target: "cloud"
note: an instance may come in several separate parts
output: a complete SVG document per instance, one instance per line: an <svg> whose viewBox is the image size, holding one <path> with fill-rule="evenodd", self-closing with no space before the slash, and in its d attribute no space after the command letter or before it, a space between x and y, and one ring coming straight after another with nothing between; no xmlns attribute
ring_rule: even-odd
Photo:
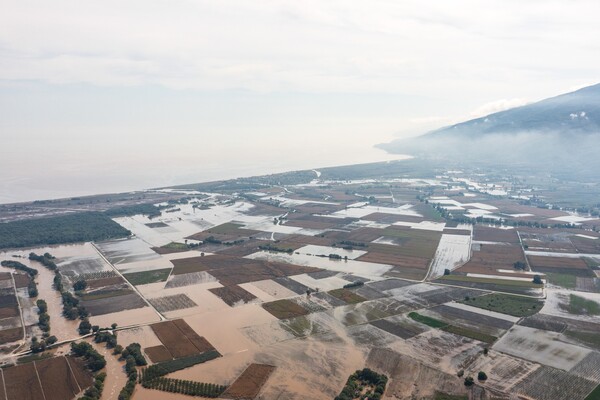
<svg viewBox="0 0 600 400"><path fill-rule="evenodd" d="M88 83L94 85L159 85L176 89L213 90L245 89L260 92L294 91L299 92L357 92L404 93L451 98L452 94L482 101L481 93L499 98L514 95L544 97L576 82L594 81L600 68L600 51L590 51L590 44L580 37L600 37L600 28L595 18L600 12L600 2L581 0L578 7L545 2L520 3L515 0L497 0L484 3L468 0L423 3L415 0L399 2L375 1L369 3L338 1L325 2L313 0L300 3L292 1L249 2L238 0L224 2L196 1L167 2L156 0L85 2L71 0L31 1L5 3L0 19L0 80L35 80L54 83Z"/></svg>

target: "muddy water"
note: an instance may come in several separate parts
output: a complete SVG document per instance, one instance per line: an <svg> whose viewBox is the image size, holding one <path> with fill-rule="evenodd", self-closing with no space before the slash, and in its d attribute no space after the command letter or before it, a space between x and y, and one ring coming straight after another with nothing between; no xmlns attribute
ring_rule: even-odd
<svg viewBox="0 0 600 400"><path fill-rule="evenodd" d="M89 318L92 325L98 325L101 327L108 327L112 325L112 323L117 323L117 325L122 327L139 324L145 324L160 321L160 317L156 313L150 306L136 309L129 310L97 316L92 316Z"/></svg>
<svg viewBox="0 0 600 400"><path fill-rule="evenodd" d="M124 369L125 362L117 360L119 357L112 354L112 349L107 349L104 343L100 344L97 344L92 341L90 341L97 351L104 356L106 362L106 366L104 370L106 377L104 384L104 388L102 393L101 400L117 400L119 393L126 383L128 381Z"/></svg>
<svg viewBox="0 0 600 400"><path fill-rule="evenodd" d="M201 335L206 337L223 355L224 357L169 375L174 378L194 380L222 384L230 384L250 363L255 362L275 365L277 369L266 384L261 399L331 399L335 396L349 375L359 368L363 368L368 349L364 347L358 347L348 335L344 326L338 321L332 319L327 334L304 338L279 338L269 339L269 335L278 335L278 321L259 306L255 305L248 305L225 311L187 317L186 321ZM265 337L251 340L244 334L244 330L259 325L264 329L254 329L254 333ZM142 397L141 391L135 399L161 397ZM272 343L263 346L256 343Z"/></svg>
<svg viewBox="0 0 600 400"><path fill-rule="evenodd" d="M117 332L118 338L118 343L125 347L130 344L135 342L141 345L142 349L153 346L161 345L162 343L154 333L149 325L125 330Z"/></svg>
<svg viewBox="0 0 600 400"><path fill-rule="evenodd" d="M58 341L61 341L78 337L77 326L78 328L78 321L72 321L68 320L62 316L62 300L60 294L53 287L54 273L39 263L30 261L27 257L31 251L41 254L45 252L49 252L57 257L66 257L81 253L86 254L90 249L85 245L74 245L70 246L62 246L42 248L20 251L13 251L6 253L0 253L0 259L9 259L16 260L39 271L35 279L37 284L39 294L37 298L45 300L48 306L48 313L50 316L51 335L57 336ZM19 255L24 258L13 258L12 255Z"/></svg>

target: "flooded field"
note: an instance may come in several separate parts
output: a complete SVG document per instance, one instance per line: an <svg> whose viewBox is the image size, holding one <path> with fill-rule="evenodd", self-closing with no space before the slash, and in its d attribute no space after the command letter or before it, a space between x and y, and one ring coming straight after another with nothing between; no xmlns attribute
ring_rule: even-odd
<svg viewBox="0 0 600 400"><path fill-rule="evenodd" d="M583 393L597 380L593 368L600 360L592 334L600 322L594 303L600 305L593 281L599 264L588 258L569 258L578 250L595 251L596 235L551 234L565 242L561 258L529 251L537 240L553 243L550 237L518 227L473 225L450 220L441 208L467 216L510 216L514 218L547 218L549 214L518 205L518 210L485 194L441 178L436 180L346 181L313 182L307 185L277 185L215 193L191 190L184 199L159 204L153 219L140 214L113 218L133 235L126 239L3 252L0 259L14 260L36 270L37 299L45 299L50 317L50 333L61 343L54 352L68 355L70 342L82 336L78 329L83 320L100 329L116 324L118 343L124 347L135 342L148 363L162 367L161 379L185 380L189 388L204 384L223 385L226 394L265 400L334 399L354 371L368 367L390 378L383 399L432 398L439 396L465 396L469 392L460 376L474 376L484 370L489 380L475 383L478 396L525 394L533 399L534 382L573 377L576 393ZM13 363L28 351L33 336L42 337L35 297L29 297L27 271L1 266L0 272L20 273L24 276L2 275L0 291L16 304L0 309L0 330L19 335L0 347L3 363ZM103 400L116 400L127 379L123 361L102 343L93 345L107 361ZM538 269L563 268L582 271L571 290L548 287L532 283ZM189 398L143 380L146 389L138 382L132 395L135 400ZM55 256L56 271L28 258L31 251ZM86 309L67 320L63 300L73 298ZM57 275L62 279L62 294L52 286ZM519 293L520 302L502 293ZM427 197L441 209L424 202Z"/></svg>

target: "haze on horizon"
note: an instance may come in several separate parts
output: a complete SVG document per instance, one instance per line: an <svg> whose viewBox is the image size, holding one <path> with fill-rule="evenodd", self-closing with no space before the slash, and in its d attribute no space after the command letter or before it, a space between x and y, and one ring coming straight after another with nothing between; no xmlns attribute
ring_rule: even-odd
<svg viewBox="0 0 600 400"><path fill-rule="evenodd" d="M218 2L106 1L102 3L58 0L50 3L39 1L4 1L0 21L0 203L113 191L121 191L297 169L381 160L395 158L371 146L403 136L412 136L448 124L531 102L599 82L600 48L599 2L592 1L518 1L398 2Z"/></svg>

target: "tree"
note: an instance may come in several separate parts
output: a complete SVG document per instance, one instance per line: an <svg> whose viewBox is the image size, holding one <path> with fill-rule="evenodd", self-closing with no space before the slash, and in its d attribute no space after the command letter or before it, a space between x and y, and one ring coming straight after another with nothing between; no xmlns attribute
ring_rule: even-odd
<svg viewBox="0 0 600 400"><path fill-rule="evenodd" d="M86 318L80 322L79 329L79 333L82 335L89 334L92 328L92 327L88 319Z"/></svg>
<svg viewBox="0 0 600 400"><path fill-rule="evenodd" d="M540 275L534 275L532 283L533 282L535 284L541 284L539 285L543 284L543 282Z"/></svg>
<svg viewBox="0 0 600 400"><path fill-rule="evenodd" d="M526 265L525 263L521 261L518 261L513 264L514 269L520 270L524 270L526 269Z"/></svg>
<svg viewBox="0 0 600 400"><path fill-rule="evenodd" d="M73 284L73 289L76 291L81 291L87 288L87 283L85 280L81 279L80 279Z"/></svg>
<svg viewBox="0 0 600 400"><path fill-rule="evenodd" d="M464 385L468 387L472 386L474 384L474 380L473 377L469 376L467 377L466 377L464 381Z"/></svg>
<svg viewBox="0 0 600 400"><path fill-rule="evenodd" d="M478 380L480 381L484 381L488 379L488 378L485 372L481 371L479 371L478 376Z"/></svg>

